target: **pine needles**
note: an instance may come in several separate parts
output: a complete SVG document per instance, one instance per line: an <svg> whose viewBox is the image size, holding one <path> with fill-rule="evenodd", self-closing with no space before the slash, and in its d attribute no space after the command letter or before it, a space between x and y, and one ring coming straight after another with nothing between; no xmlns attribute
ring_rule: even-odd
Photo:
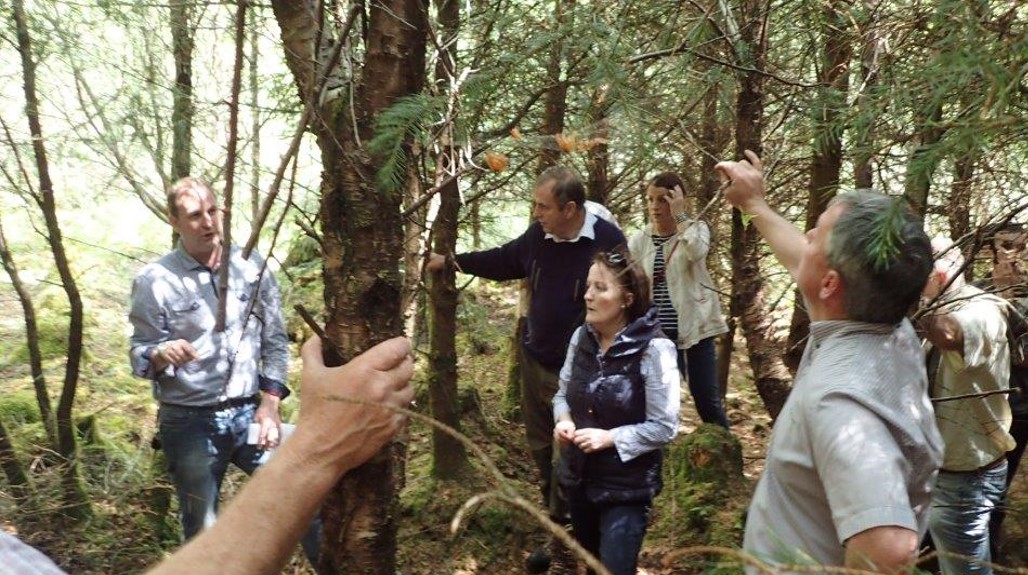
<svg viewBox="0 0 1028 575"><path fill-rule="evenodd" d="M368 144L368 150L373 154L383 158L379 169L376 174L376 184L381 191L388 193L394 192L402 188L409 166L409 146L413 141L422 142L427 141L429 128L441 114L445 103L443 99L421 94L413 94L399 99L381 114L376 123L376 133Z"/></svg>
<svg viewBox="0 0 1028 575"><path fill-rule="evenodd" d="M904 225L904 212L908 209L902 197L893 198L889 207L875 217L875 220L868 243L868 250L873 259L876 270L880 272L885 270L889 267L899 254L901 232Z"/></svg>

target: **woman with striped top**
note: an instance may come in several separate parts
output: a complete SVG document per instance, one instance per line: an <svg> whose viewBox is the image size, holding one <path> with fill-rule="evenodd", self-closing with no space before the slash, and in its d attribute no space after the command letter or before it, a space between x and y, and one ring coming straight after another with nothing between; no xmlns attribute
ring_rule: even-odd
<svg viewBox="0 0 1028 575"><path fill-rule="evenodd" d="M690 392L702 421L728 427L717 379L714 337L727 332L727 326L721 314L720 303L705 262L709 250L710 234L708 226L703 221L691 219L685 210L684 187L679 176L672 172L663 172L654 177L647 186L646 195L650 223L628 241L633 256L644 268L651 283L654 303L659 311L659 318L664 333L677 344L680 371L687 377Z"/></svg>

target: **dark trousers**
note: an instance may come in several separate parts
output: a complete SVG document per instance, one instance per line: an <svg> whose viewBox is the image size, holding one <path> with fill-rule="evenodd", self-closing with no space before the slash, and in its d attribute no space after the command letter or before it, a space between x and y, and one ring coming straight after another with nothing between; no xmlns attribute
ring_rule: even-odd
<svg viewBox="0 0 1028 575"><path fill-rule="evenodd" d="M722 404L722 400L717 378L717 369L714 336L701 340L686 350L678 349L678 368L687 379L689 390L693 398L697 412L704 423L712 423L728 428L729 424Z"/></svg>
<svg viewBox="0 0 1028 575"><path fill-rule="evenodd" d="M217 409L161 405L158 418L160 436L169 474L177 492L184 539L188 540L214 523L218 509L220 489L230 463L234 464L250 476L267 460L270 454L247 442L247 427L254 420L257 404L252 403L240 406ZM312 564L317 564L321 526L320 518L314 517L301 541L305 554Z"/></svg>
<svg viewBox="0 0 1028 575"><path fill-rule="evenodd" d="M588 551L598 558L605 567L614 575L635 575L639 554L648 524L650 505L644 502L624 504L600 503L593 503L586 497L584 489L578 488L566 489L574 537ZM587 574L595 575L594 570L587 570Z"/></svg>
<svg viewBox="0 0 1028 575"><path fill-rule="evenodd" d="M551 519L565 525L567 514L566 504L555 479L559 456L559 450L555 451L553 433L554 425L552 399L558 388L559 373L549 369L539 363L527 353L523 353L521 370L522 380L522 404L521 408L529 450L539 473L543 503L547 506Z"/></svg>

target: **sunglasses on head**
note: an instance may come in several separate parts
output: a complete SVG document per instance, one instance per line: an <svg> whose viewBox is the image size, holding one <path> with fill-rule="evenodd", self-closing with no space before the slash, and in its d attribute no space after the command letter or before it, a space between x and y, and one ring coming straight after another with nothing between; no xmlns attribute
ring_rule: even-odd
<svg viewBox="0 0 1028 575"><path fill-rule="evenodd" d="M617 266L627 266L628 261L625 255L621 253L615 252L608 252L604 254L604 258L607 264L612 267Z"/></svg>

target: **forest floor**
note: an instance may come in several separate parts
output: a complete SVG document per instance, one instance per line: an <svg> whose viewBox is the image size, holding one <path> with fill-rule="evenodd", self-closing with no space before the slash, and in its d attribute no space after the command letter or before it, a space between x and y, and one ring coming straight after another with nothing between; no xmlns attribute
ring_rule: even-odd
<svg viewBox="0 0 1028 575"><path fill-rule="evenodd" d="M544 530L525 513L495 498L500 482L535 503L540 503L533 477L534 467L524 445L522 425L506 394L510 336L517 295L509 288L485 284L465 292L459 320L459 365L463 431L492 463L472 458L467 474L459 481L439 482L431 479L431 430L424 422L412 421L407 438L406 483L400 496L397 570L404 575L514 575L524 573L524 559L547 539ZM22 449L33 454L29 466L37 485L37 511L28 515L16 510L7 497L0 497L0 528L18 535L44 551L70 573L78 575L138 573L177 547L174 535L158 535L157 526L175 524L172 512L156 518L151 505L153 494L162 483L162 473L153 471L153 454L148 445L153 429L153 407L147 390L123 373L124 348L115 340L88 357L81 412L95 417L94 441L83 445L83 468L95 518L81 525L54 518L59 505L45 450L24 448L33 442L44 443L31 416L31 398L0 404L0 414L6 423ZM727 404L731 430L742 446L743 470L749 489L718 502L726 508L742 508L763 467L770 422L751 383L748 366L742 358L733 362ZM668 507L668 489L654 504L655 523L645 542L639 574L646 575L741 572L729 563L668 561L671 554L704 542L704 534L661 528L677 519ZM1028 565L1028 479L1023 469L1011 492L1004 563L1012 568ZM116 309L107 316L96 314L94 330L105 335L120 332L123 318ZM16 355L0 356L0 381L23 379ZM698 419L686 395L679 440L696 430ZM283 573L307 575L314 572L298 552ZM465 513L454 535L450 523L468 501L478 496L484 502ZM228 476L224 492L228 497L246 481L240 472ZM427 409L427 383L421 373L416 382L420 409ZM742 515L737 513L731 531L741 538ZM11 308L0 317L17 318L18 309ZM295 410L295 400L284 418L288 420Z"/></svg>

